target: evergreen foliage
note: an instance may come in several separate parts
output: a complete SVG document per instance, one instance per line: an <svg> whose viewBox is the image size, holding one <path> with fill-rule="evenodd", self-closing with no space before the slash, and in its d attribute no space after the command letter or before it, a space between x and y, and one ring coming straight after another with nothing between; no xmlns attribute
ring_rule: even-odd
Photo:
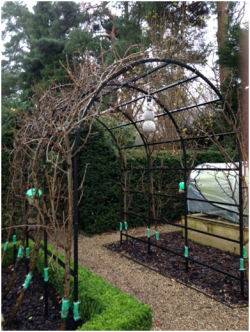
<svg viewBox="0 0 250 332"><path fill-rule="evenodd" d="M84 192L80 208L80 228L85 233L91 234L100 233L111 230L116 230L120 221L122 221L122 196L120 183L121 179L121 169L118 154L111 139L102 127L95 126L95 135L91 136L85 150L81 152L79 160L79 178L83 176L86 164L88 164L86 180L84 184ZM159 217L170 222L174 222L180 219L184 211L184 206L180 198L157 197L156 202ZM144 218L128 215L128 221L129 227L143 226L147 224L148 206L148 199L147 194L131 194L131 199L129 207L129 211L144 215ZM166 193L170 187L175 189L170 192L178 196L178 183L183 180L183 171L167 170L160 172L154 172L155 189ZM154 162L154 166L164 166L168 168L180 168L181 166L179 155L174 155L167 151L162 150L158 152ZM206 150L198 153L195 160L195 165L207 162L224 162L224 158L215 147L211 147ZM145 155L141 149L131 149L127 155L128 168L145 167L146 163ZM137 190L143 172L132 171L129 177L129 190ZM188 151L188 164L192 164L192 151ZM145 174L145 183L147 186L148 180L148 174ZM154 226L154 221L150 223Z"/></svg>

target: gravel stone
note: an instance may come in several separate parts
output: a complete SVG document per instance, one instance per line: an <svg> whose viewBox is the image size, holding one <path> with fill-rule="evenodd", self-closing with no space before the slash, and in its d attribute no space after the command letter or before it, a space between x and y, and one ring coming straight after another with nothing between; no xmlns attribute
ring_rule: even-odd
<svg viewBox="0 0 250 332"><path fill-rule="evenodd" d="M248 307L238 307L232 308L209 297L179 282L174 278L164 276L149 268L141 265L116 252L107 249L107 245L119 241L119 232L109 232L101 235L97 235L90 237L80 234L79 237L79 263L88 268L125 292L135 296L141 301L149 305L153 311L153 330L248 330ZM135 229L129 230L129 234L136 236L145 236L145 227L141 227ZM175 228L168 225L163 225L159 227L160 233L169 232L176 230Z"/></svg>

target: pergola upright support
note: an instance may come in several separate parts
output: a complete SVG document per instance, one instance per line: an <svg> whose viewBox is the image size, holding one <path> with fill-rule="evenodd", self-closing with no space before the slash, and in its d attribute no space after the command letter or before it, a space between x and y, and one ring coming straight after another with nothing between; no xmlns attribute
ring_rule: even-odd
<svg viewBox="0 0 250 332"><path fill-rule="evenodd" d="M241 153L239 159L239 227L240 247L240 286L241 296L244 297L244 256L243 252L244 240L244 229L243 210L243 181L242 166Z"/></svg>
<svg viewBox="0 0 250 332"><path fill-rule="evenodd" d="M74 265L73 269L74 273L74 277L73 296L74 303L78 303L78 241L79 221L79 213L78 202L79 198L78 191L78 164L79 154L77 150L79 146L80 138L80 134L79 129L78 129L75 136L75 151L72 159L73 177L73 249Z"/></svg>

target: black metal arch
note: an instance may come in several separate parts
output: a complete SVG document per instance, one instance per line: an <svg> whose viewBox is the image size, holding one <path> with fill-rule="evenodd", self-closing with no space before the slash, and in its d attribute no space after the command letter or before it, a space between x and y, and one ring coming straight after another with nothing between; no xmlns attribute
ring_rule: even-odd
<svg viewBox="0 0 250 332"><path fill-rule="evenodd" d="M189 262L192 262L207 267L234 279L239 280L241 295L244 296L245 281L244 262L243 203L243 185L242 162L240 151L240 144L238 144L239 154L239 167L229 168L225 169L219 168L213 168L208 170L229 170L238 171L239 177L239 204L233 205L238 208L239 220L239 240L237 240L195 229L188 226L188 200L194 200L199 201L199 199L188 198L187 194L188 180L188 172L194 169L187 166L187 141L194 139L201 138L201 136L197 137L183 137L181 130L174 116L176 114L204 106L224 102L223 98L219 90L201 72L187 64L177 60L172 59L150 58L146 58L131 62L116 71L104 80L95 91L88 91L81 96L93 93L87 104L79 113L79 118L81 119L90 113L96 104L102 103L102 97L113 94L119 89L127 89L141 94L141 96L133 98L116 106L114 108L127 119L127 123L120 124L109 128L101 118L102 113L93 115L98 122L108 131L118 151L120 156L123 181L126 181L126 176L130 170L127 166L124 156L126 150L136 147L143 147L147 158L147 167L146 169L150 176L149 181L153 179L153 172L160 170L153 166L149 149L150 145L180 143L183 162L183 167L177 168L164 168L164 170L177 170L183 172L184 188L183 200L184 202L184 225L170 224L184 230L184 237L185 249L188 248L188 232L191 231L229 241L238 244L240 249L239 262L239 275L232 274L213 266L207 264L185 254L184 255L169 248L160 246L150 240L150 235L147 241L130 235L127 231L120 230L120 241L123 242L123 237L143 242L148 246L148 253L152 246L184 258L186 270L188 272ZM135 103L139 100L143 100L149 94L162 112L154 117L167 117L171 122L176 131L178 138L164 141L148 142L147 137L143 134L138 125L144 120L135 120L121 108L125 106ZM193 81L199 78L214 92L216 98L202 103L183 107L172 110L165 106L157 96L157 94ZM147 91L136 84L140 80L149 76L154 73L171 65L180 67L187 70L193 74L192 76L179 80L151 91ZM74 283L73 298L74 302L78 302L78 230L79 218L78 195L78 160L79 154L75 153L73 159L73 218L74 236L73 240L74 270L71 271L74 277ZM175 197L164 193L146 192L133 192L149 196L148 216L142 216L127 210L127 195L128 191L123 190L121 217L122 224L127 223L127 218L129 214L141 217L146 220L149 227L151 221L171 224L167 220L159 219L153 216L151 209L155 194L165 197ZM116 138L114 131L117 129L126 127L130 125L134 127L142 139L142 144L130 146L120 146ZM142 65L149 64L160 63L160 65L148 70L142 74L138 75L132 72L133 77L122 82L118 81L121 76ZM47 229L44 232L44 266L48 268L48 246ZM46 281L44 285L45 316L48 316L48 290ZM77 152L80 141L80 128L77 128L75 135L75 148ZM236 135L237 133L233 131L225 133L216 134L216 136ZM209 203L214 204L218 203L226 206L234 204L208 201ZM17 253L16 247L14 243L13 260L15 261ZM29 235L26 228L26 247L28 247ZM108 109L112 109L112 105L107 104ZM202 137L203 138L211 138L211 135ZM239 138L236 136L237 144ZM59 261L63 267L63 262Z"/></svg>
<svg viewBox="0 0 250 332"><path fill-rule="evenodd" d="M242 181L242 160L240 160L238 171L239 171L239 203L237 206L239 210L239 229L240 239L239 241L197 230L188 227L188 207L187 203L189 199L187 196L188 176L188 172L193 169L187 168L187 161L186 142L191 139L197 139L197 137L189 138L184 138L178 125L173 115L174 114L186 111L206 105L224 102L222 95L212 82L199 71L189 65L177 60L171 59L147 58L131 62L115 72L101 83L84 108L79 111L79 118L86 116L96 104L101 103L101 97L114 94L118 89L129 89L141 93L142 95L126 102L122 103L114 108L124 116L128 121L127 123L118 125L110 128L99 117L103 114L96 115L96 119L110 134L117 148L122 159L125 150L136 146L119 146L114 133L115 129L121 128L132 125L142 138L143 144L137 146L144 147L148 162L147 169L152 177L153 166L151 163L149 153L149 146L153 144L166 144L179 142L181 146L183 162L183 167L178 169L183 171L184 189L184 193L183 197L185 205L184 218L185 222L184 225L173 225L184 229L185 247L188 248L188 231L191 230L200 233L238 243L240 248L240 273L239 277L222 270L206 264L184 254L186 269L188 272L188 263L193 262L210 268L240 281L241 294L244 295L244 270L242 267L242 260L244 259L243 248L243 204ZM135 120L125 112L122 111L122 107L132 104L150 95L156 103L163 112L155 116L160 117L167 116L172 123L180 139L149 143L137 125L144 120ZM172 110L168 109L155 95L159 93L197 79L200 78L215 94L216 98L203 103L187 106ZM182 68L186 69L194 75L185 79L174 82L158 89L150 92L134 84L141 79L146 77L153 73L170 65L178 66ZM79 213L78 215L77 196L77 163L78 156L74 156L74 202L74 273L75 277L74 288L74 300L78 301L78 247L77 242ZM152 69L148 70L140 76L135 75L131 78L124 82L119 82L118 78L141 65L149 64L152 63L160 63L160 65ZM150 211L150 205L154 197L154 193L149 193L149 213L148 217L143 216L148 222L150 226L150 221L154 220ZM167 248L163 248L150 242L150 236L147 245L150 252L150 246L155 246L163 250L168 251L180 256L183 256ZM124 235L127 239L132 238L142 241L141 239L137 239L125 232L125 234L121 229L120 234L121 243ZM122 217L123 222L126 222L128 213L125 206ZM216 136L235 135L235 132L216 134ZM123 165L123 176L125 176L129 170ZM126 201L127 192L124 192L123 202ZM79 140L79 131L77 136ZM213 170L222 170L215 168ZM211 138L211 136L206 137Z"/></svg>

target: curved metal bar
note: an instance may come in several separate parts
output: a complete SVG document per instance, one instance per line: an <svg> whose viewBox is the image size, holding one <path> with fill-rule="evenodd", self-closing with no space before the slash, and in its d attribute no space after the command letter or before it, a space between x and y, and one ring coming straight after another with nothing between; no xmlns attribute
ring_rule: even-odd
<svg viewBox="0 0 250 332"><path fill-rule="evenodd" d="M178 83L174 83L169 87L174 87L178 85L191 80L197 77L201 78L215 93L218 97L218 101L223 101L222 95L221 95L219 90L198 70L180 61L172 59L149 58L135 61L126 65L121 69L111 75L104 80L98 87L92 96L88 103L84 109L80 110L79 115L80 117L85 115L91 108L97 100L100 93L101 93L102 89L109 85L116 78L137 66L144 64L149 63L161 62L167 65L171 64L179 66L188 70L196 75L189 80L182 80ZM188 213L187 194L188 175L187 164L187 153L186 148L185 141L182 136L181 131L178 125L170 111L160 102L160 100L153 95L151 96L159 106L163 109L165 114L167 114L174 126L178 135L179 135L182 151L183 167L184 171L183 175L185 187L184 188L185 212L184 218L185 222L185 249L188 249L188 232L187 217ZM126 113L122 112L130 121L134 126L137 131L140 135L143 140L144 146L146 153L148 161L148 166L149 170L152 167L151 162L149 147L146 141L137 126L136 122L129 116ZM146 95L148 95L148 92L134 85L129 84L134 81L131 78L130 80L121 84L117 84L118 86L116 90L122 87L126 87L134 89L141 92ZM185 257L186 267L186 271L188 271L188 259L189 258ZM148 76L148 74L144 74L142 77ZM134 82L141 78L135 78ZM162 65L157 67L161 69ZM106 94L109 94L113 91L111 91ZM159 92L163 90L160 88ZM152 214L149 212L149 216ZM149 245L150 248L150 242Z"/></svg>
<svg viewBox="0 0 250 332"><path fill-rule="evenodd" d="M163 62L167 65L171 64L176 65L189 70L197 75L206 82L217 95L218 95L219 99L223 100L223 98L220 92L215 86L212 82L211 82L198 70L197 69L178 60L171 59L151 58L146 58L148 59L143 59L135 61L126 65L121 69L111 75L105 80L102 83L96 90L92 97L85 108L81 110L80 111L80 116L81 114L84 110L84 113L88 112L88 111L92 105L93 105L94 101L100 92L107 84L109 82L123 74L129 70L130 70L139 65L147 63L159 62Z"/></svg>

